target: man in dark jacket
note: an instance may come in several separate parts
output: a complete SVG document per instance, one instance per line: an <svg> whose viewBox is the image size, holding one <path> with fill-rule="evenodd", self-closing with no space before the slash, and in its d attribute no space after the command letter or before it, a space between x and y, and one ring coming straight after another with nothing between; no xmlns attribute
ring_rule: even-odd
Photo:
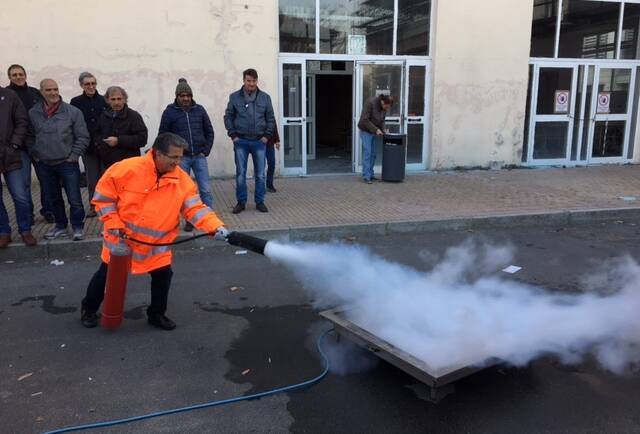
<svg viewBox="0 0 640 434"><path fill-rule="evenodd" d="M21 65L13 64L8 68L7 74L11 84L7 87L16 93L22 102L27 112L36 104L42 101L42 96L39 90L33 87L28 86L27 81L27 75L25 70ZM43 179L41 174L34 160L27 154L26 147L21 156L23 163L21 168L28 195L32 217L33 219L33 204L31 194L31 165L33 164L37 178L41 187L41 194L40 196L41 208L39 212L45 219L47 223L53 223L54 219L51 203L42 191Z"/></svg>
<svg viewBox="0 0 640 434"><path fill-rule="evenodd" d="M99 156L103 172L113 164L127 158L140 156L140 149L146 145L147 141L148 131L141 115L127 106L128 96L125 90L118 86L110 86L105 93L105 98L109 106L99 117L94 136L96 149Z"/></svg>
<svg viewBox="0 0 640 434"><path fill-rule="evenodd" d="M31 233L32 221L30 199L23 177L22 168L24 163L21 155L27 147L25 142L28 126L28 120L27 113L20 99L13 91L0 88L0 170L14 202L17 224L24 243L32 247L38 243ZM0 248L5 248L11 241L11 229L7 212L2 197L2 186L0 182Z"/></svg>
<svg viewBox="0 0 640 434"><path fill-rule="evenodd" d="M386 113L392 105L394 101L393 96L383 95L370 97L365 101L359 121L357 126L360 130L360 136L362 141L363 151L362 153L363 181L368 184L372 184L374 178L374 169L376 158L376 136L383 136L385 131L385 121Z"/></svg>
<svg viewBox="0 0 640 434"><path fill-rule="evenodd" d="M67 235L68 220L62 195L61 183L64 188L70 208L70 217L74 242L83 239L84 219L85 215L80 190L80 172L78 160L88 146L90 137L81 111L67 103L63 102L60 96L57 83L51 79L43 79L39 85L44 99L43 103L36 104L29 112L34 140L28 140L29 150L44 177L43 192L51 199L55 220L55 227L45 235L45 239L53 239Z"/></svg>
<svg viewBox="0 0 640 434"><path fill-rule="evenodd" d="M233 140L236 166L236 194L237 202L232 212L236 215L245 209L247 198L246 176L248 156L252 155L255 183L255 197L256 209L262 212L269 212L264 203L265 189L265 158L266 144L273 135L275 127L275 118L270 96L258 88L258 75L256 69L248 69L243 72L243 87L230 95L224 119L228 135Z"/></svg>
<svg viewBox="0 0 640 434"><path fill-rule="evenodd" d="M99 159L94 146L94 136L98 120L102 113L108 106L104 97L97 92L97 80L90 72L82 72L79 77L79 82L80 86L83 90L82 94L71 99L70 104L76 107L82 111L88 131L92 139L85 153L82 157L86 173L89 196L91 199L94 194L96 186L102 172ZM95 217L96 213L93 206L91 205L86 217Z"/></svg>
<svg viewBox="0 0 640 434"><path fill-rule="evenodd" d="M208 168L207 158L211 151L214 140L214 131L209 117L204 107L194 102L192 90L186 79L180 77L175 92L176 98L173 104L169 104L163 112L159 129L159 134L170 132L178 135L184 139L189 145L185 151L180 164L181 168L189 175L192 170L195 176L201 201L211 209L213 206L213 198ZM184 231L193 231L192 224L186 221Z"/></svg>

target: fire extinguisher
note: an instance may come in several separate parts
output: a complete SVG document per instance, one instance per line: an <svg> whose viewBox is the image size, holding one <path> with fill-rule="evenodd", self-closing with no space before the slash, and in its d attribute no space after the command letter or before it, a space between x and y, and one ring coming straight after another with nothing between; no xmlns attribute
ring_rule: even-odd
<svg viewBox="0 0 640 434"><path fill-rule="evenodd" d="M101 325L105 328L110 329L115 329L119 327L122 321L128 276L131 266L131 250L127 245L120 243L111 250L107 273L107 276L101 321Z"/></svg>

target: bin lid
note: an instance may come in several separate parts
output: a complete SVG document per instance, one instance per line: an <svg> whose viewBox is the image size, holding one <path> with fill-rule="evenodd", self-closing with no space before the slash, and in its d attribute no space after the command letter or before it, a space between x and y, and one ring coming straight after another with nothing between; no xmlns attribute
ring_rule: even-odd
<svg viewBox="0 0 640 434"><path fill-rule="evenodd" d="M384 138L397 139L401 138L405 136L405 134L397 133L385 133L384 136Z"/></svg>

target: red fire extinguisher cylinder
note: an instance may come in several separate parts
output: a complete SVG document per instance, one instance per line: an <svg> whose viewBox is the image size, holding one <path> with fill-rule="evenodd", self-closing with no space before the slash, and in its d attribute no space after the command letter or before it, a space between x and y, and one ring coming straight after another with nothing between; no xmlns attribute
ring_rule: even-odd
<svg viewBox="0 0 640 434"><path fill-rule="evenodd" d="M120 244L111 250L106 282L101 321L101 325L107 329L117 329L122 322L128 275L130 271L131 263L131 252L127 245Z"/></svg>

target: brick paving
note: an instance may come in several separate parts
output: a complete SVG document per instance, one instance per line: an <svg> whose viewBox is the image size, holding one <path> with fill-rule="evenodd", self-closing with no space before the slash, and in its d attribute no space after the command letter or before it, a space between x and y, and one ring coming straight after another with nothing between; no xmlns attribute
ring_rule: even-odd
<svg viewBox="0 0 640 434"><path fill-rule="evenodd" d="M278 178L275 183L278 193L268 193L265 202L269 209L267 214L256 211L253 201L252 180L248 181L250 188L247 210L238 215L233 215L230 210L235 204L234 179L212 179L216 211L229 228L237 230L258 230L281 229L374 223L435 220L440 219L518 214L529 214L559 211L640 207L640 166L620 166L602 166L583 168L556 168L489 171L484 170L437 172L410 175L401 183L377 182L371 185L364 184L358 176L324 176L300 178ZM86 238L98 237L101 225L96 217L86 220ZM15 230L13 203L5 187L3 189L3 199L12 220L14 242L20 239ZM33 234L40 240L50 226L37 216ZM33 188L34 203L39 210L39 189L35 180ZM621 200L626 196L638 197L637 201ZM87 205L87 190L83 188L83 198Z"/></svg>

